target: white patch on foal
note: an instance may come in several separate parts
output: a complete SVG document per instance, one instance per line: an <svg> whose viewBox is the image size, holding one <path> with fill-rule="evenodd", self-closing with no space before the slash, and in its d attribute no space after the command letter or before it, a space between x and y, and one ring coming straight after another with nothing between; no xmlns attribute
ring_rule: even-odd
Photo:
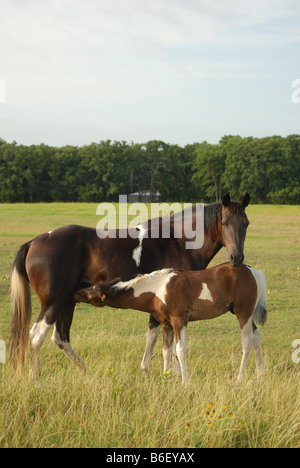
<svg viewBox="0 0 300 468"><path fill-rule="evenodd" d="M171 269L164 269L155 271L149 274L141 275L127 282L119 282L112 287L118 290L127 289L133 288L134 297L138 297L144 293L150 292L154 294L166 305L167 286L172 277L177 274Z"/></svg>
<svg viewBox="0 0 300 468"><path fill-rule="evenodd" d="M134 249L132 253L132 257L135 262L137 267L140 265L142 252L142 244L144 237L147 232L147 231L143 226L139 226L135 228L139 230L139 233L138 238L139 242L138 246Z"/></svg>
<svg viewBox="0 0 300 468"><path fill-rule="evenodd" d="M199 299L206 300L213 302L213 299L210 291L208 287L207 283L202 283L202 289L201 293L199 297Z"/></svg>

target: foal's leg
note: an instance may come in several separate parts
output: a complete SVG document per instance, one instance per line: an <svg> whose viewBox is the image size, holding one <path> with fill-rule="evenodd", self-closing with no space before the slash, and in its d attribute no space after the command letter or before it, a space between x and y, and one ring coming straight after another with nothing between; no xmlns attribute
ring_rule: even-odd
<svg viewBox="0 0 300 468"><path fill-rule="evenodd" d="M141 364L141 371L146 371L148 370L154 346L157 340L160 329L160 325L153 316L150 316L149 325L146 338L146 346L145 350ZM152 317L152 322L151 320Z"/></svg>
<svg viewBox="0 0 300 468"><path fill-rule="evenodd" d="M176 339L174 335L173 346L172 357L172 361L173 375L181 376L181 368L176 352Z"/></svg>
<svg viewBox="0 0 300 468"><path fill-rule="evenodd" d="M262 375L263 371L263 358L262 354L261 347L260 333L253 321L253 328L254 332L253 333L254 337L253 344L255 353L256 361L257 374L258 376Z"/></svg>
<svg viewBox="0 0 300 468"><path fill-rule="evenodd" d="M242 380L244 376L245 370L252 347L254 344L254 336L252 323L253 323L252 319L252 315L245 324L241 325L241 321L240 324L241 326L242 344L243 353L242 360L237 380Z"/></svg>
<svg viewBox="0 0 300 468"><path fill-rule="evenodd" d="M76 302L72 300L62 308L59 316L56 322L52 337L52 341L61 349L62 349L66 356L81 370L85 372L87 371L85 364L72 348L70 342L70 329L72 322L75 306Z"/></svg>
<svg viewBox="0 0 300 468"><path fill-rule="evenodd" d="M187 330L187 326L185 325L180 324L179 326L175 325L176 326L173 325L176 341L176 351L180 365L181 369L182 381L183 383L188 382L189 378L186 361L187 347L186 348Z"/></svg>
<svg viewBox="0 0 300 468"><path fill-rule="evenodd" d="M171 366L171 361L173 349L174 332L172 328L171 327L163 326L162 330L163 332L163 350L164 368L164 372L170 370Z"/></svg>

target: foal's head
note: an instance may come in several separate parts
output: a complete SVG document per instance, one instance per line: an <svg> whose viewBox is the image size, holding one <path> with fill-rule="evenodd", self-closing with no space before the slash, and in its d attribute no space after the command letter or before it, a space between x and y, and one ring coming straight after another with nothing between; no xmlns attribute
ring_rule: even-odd
<svg viewBox="0 0 300 468"><path fill-rule="evenodd" d="M245 209L248 205L250 201L250 196L246 193L241 202L232 201L231 202L229 192L222 198L221 219L221 230L222 228L221 240L228 252L231 266L236 267L242 265L244 258L244 243L246 235L246 232L249 222L245 212Z"/></svg>
<svg viewBox="0 0 300 468"><path fill-rule="evenodd" d="M114 291L113 286L121 280L119 278L107 283L98 283L92 286L78 290L74 293L74 297L77 302L83 302L88 303L97 307L100 307L106 305L105 300L108 294L110 294Z"/></svg>

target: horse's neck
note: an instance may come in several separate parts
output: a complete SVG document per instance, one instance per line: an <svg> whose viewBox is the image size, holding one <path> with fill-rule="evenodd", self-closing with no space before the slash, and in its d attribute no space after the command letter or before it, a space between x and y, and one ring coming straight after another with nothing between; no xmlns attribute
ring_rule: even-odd
<svg viewBox="0 0 300 468"><path fill-rule="evenodd" d="M194 251L193 254L195 261L200 266L196 268L203 269L207 267L207 266L214 257L219 251L222 247L222 243L219 239L213 240L209 237L205 236L204 243L202 247L198 250Z"/></svg>
<svg viewBox="0 0 300 468"><path fill-rule="evenodd" d="M135 297L131 289L127 290L123 289L116 292L106 299L106 304L110 306L122 308L126 309L127 308L149 312L152 310L149 306L149 309L146 304L144 299L139 297Z"/></svg>
<svg viewBox="0 0 300 468"><path fill-rule="evenodd" d="M204 262L206 263L205 268L213 258L223 246L221 239L222 235L221 230L221 203L213 203L215 204L207 205L204 209L204 243L202 247L199 251L199 253L202 257Z"/></svg>

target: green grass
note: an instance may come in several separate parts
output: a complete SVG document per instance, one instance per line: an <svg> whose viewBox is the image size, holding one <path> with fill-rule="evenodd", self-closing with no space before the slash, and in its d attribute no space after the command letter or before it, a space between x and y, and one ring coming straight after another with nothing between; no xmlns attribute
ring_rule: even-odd
<svg viewBox="0 0 300 468"><path fill-rule="evenodd" d="M256 380L254 356L250 358L245 382L237 384L235 380L241 360L240 332L236 318L229 313L212 321L191 323L188 328L188 365L192 381L184 386L173 375L163 376L162 370L161 335L155 348L149 376L140 374L139 367L144 348L148 319L147 314L128 310L98 309L85 305L77 306L71 331L72 345L89 367L90 376L82 376L48 337L42 349L40 363L42 382L40 386L28 379L28 369L21 375L16 375L8 364L0 364L0 447L264 447L300 447L300 364L292 363L292 342L300 337L299 309L300 285L300 206L250 206L247 210L250 223L245 246L245 262L265 272L268 285L268 322L261 331L266 373L260 381ZM0 206L0 339L7 341L11 316L8 294L12 261L20 244L43 232L65 224L77 223L95 227L99 218L96 214L96 204L9 204ZM216 264L227 260L224 248L211 263ZM39 302L33 294L33 322L39 311Z"/></svg>

